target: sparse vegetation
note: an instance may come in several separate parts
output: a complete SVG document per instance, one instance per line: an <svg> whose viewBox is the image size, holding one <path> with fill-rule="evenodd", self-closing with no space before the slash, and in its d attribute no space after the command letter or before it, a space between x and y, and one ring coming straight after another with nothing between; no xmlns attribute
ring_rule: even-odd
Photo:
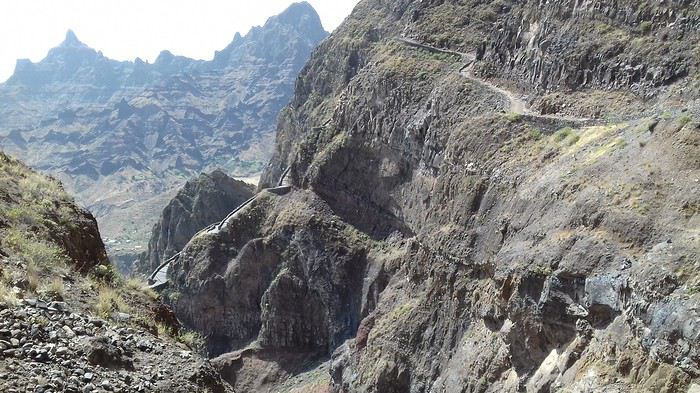
<svg viewBox="0 0 700 393"><path fill-rule="evenodd" d="M107 265L98 265L93 268L90 274L95 280L101 283L106 284L115 285L120 283L124 280L111 263Z"/></svg>
<svg viewBox="0 0 700 393"><path fill-rule="evenodd" d="M157 336L160 337L172 336L173 332L171 328L162 323L157 323L155 324L157 331Z"/></svg>
<svg viewBox="0 0 700 393"><path fill-rule="evenodd" d="M568 139L567 137L566 144L569 146L575 145L580 139L580 136L577 134L572 134Z"/></svg>
<svg viewBox="0 0 700 393"><path fill-rule="evenodd" d="M190 348L194 349L198 348L202 346L204 341L201 335L196 332L191 331L187 330L181 330L179 334L177 335L176 340Z"/></svg>
<svg viewBox="0 0 700 393"><path fill-rule="evenodd" d="M678 120L679 129L681 129L683 128L692 121L692 118L691 117L687 115L682 115Z"/></svg>
<svg viewBox="0 0 700 393"><path fill-rule="evenodd" d="M613 141L605 145L600 147L593 152L588 159L588 163L593 162L602 157L616 150L624 148L628 144L623 138L619 137Z"/></svg>
<svg viewBox="0 0 700 393"><path fill-rule="evenodd" d="M543 135L542 131L538 129L530 129L527 133L527 139L533 140L537 141L541 139Z"/></svg>
<svg viewBox="0 0 700 393"><path fill-rule="evenodd" d="M202 347L204 343L204 338L199 333L184 329L177 330L162 323L155 323L158 337L170 337L192 349L197 349Z"/></svg>
<svg viewBox="0 0 700 393"><path fill-rule="evenodd" d="M652 27L653 26L651 21L642 21L639 26L639 32L643 34L646 34L650 32Z"/></svg>
<svg viewBox="0 0 700 393"><path fill-rule="evenodd" d="M648 132L653 133L659 122L658 119L651 119L641 124L638 129L641 132Z"/></svg>
<svg viewBox="0 0 700 393"><path fill-rule="evenodd" d="M506 114L505 117L510 123L514 123L519 121L522 119L522 115L518 113L511 112Z"/></svg>
<svg viewBox="0 0 700 393"><path fill-rule="evenodd" d="M140 292L146 295L150 300L156 300L159 296L155 291L148 287L148 285L144 279L140 277L130 277L123 280L124 286L128 291L133 292Z"/></svg>
<svg viewBox="0 0 700 393"><path fill-rule="evenodd" d="M30 293L36 293L37 290L40 284L40 278L38 269L35 265L30 263L26 268L26 279L27 285L26 290Z"/></svg>
<svg viewBox="0 0 700 393"><path fill-rule="evenodd" d="M68 205L74 201L65 192L60 182L33 171L18 161L0 152L0 190L13 196L13 204L0 204L0 215L9 220L9 226L24 230L34 227L34 233L37 230L48 229L52 221L60 223L70 222L75 213Z"/></svg>
<svg viewBox="0 0 700 393"><path fill-rule="evenodd" d="M377 50L377 57L381 59L378 64L380 69L388 73L402 77L405 77L422 81L428 81L432 79L431 76L436 75L438 72L449 64L450 60L455 61L460 60L457 56L441 53L434 53L424 49L409 47L393 42L380 46Z"/></svg>
<svg viewBox="0 0 700 393"><path fill-rule="evenodd" d="M553 138L554 142L559 143L566 139L567 138L573 133L573 129L569 127L567 127L559 130L554 134Z"/></svg>
<svg viewBox="0 0 700 393"><path fill-rule="evenodd" d="M581 137L576 131L569 127L567 127L559 130L551 137L551 141L558 145L572 146L579 142Z"/></svg>
<svg viewBox="0 0 700 393"><path fill-rule="evenodd" d="M65 288L63 279L59 277L54 277L51 281L41 292L45 295L54 300L63 300L65 296Z"/></svg>
<svg viewBox="0 0 700 393"><path fill-rule="evenodd" d="M30 234L15 228L10 228L5 231L5 237L2 241L3 246L28 264L34 265L45 272L50 272L65 269L68 262L68 258L60 247L54 244L41 240Z"/></svg>
<svg viewBox="0 0 700 393"><path fill-rule="evenodd" d="M554 273L553 272L552 268L549 266L534 266L532 270L534 273L540 276L550 276Z"/></svg>
<svg viewBox="0 0 700 393"><path fill-rule="evenodd" d="M0 302L6 305L13 306L18 304L18 300L16 295L8 283L3 280L0 280Z"/></svg>
<svg viewBox="0 0 700 393"><path fill-rule="evenodd" d="M129 310L129 306L116 290L107 286L103 286L99 288L97 300L93 307L93 311L99 316L106 319L111 317L112 313L119 312L127 313Z"/></svg>

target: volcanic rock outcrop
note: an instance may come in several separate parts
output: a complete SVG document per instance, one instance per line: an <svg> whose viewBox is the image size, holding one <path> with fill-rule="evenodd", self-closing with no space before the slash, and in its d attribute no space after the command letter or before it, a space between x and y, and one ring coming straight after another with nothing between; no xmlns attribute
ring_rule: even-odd
<svg viewBox="0 0 700 393"><path fill-rule="evenodd" d="M184 323L206 335L215 363L228 381L243 391L274 391L304 375L302 391L365 392L545 392L549 391L686 392L700 389L699 305L700 301L700 92L697 49L698 1L402 1L364 0L338 30L316 50L297 81L295 96L280 118L274 156L264 173L257 198L218 231L196 236L170 268L171 301ZM283 195L267 191L288 168L292 189ZM510 113L515 98L532 108L526 113Z"/></svg>
<svg viewBox="0 0 700 393"><path fill-rule="evenodd" d="M198 178L187 182L174 198L164 209L158 222L153 229L148 251L143 254L136 269L149 273L164 261L178 253L197 232L211 224L222 220L228 213L253 196L254 187L241 181L236 180L218 170L208 174L201 174Z"/></svg>

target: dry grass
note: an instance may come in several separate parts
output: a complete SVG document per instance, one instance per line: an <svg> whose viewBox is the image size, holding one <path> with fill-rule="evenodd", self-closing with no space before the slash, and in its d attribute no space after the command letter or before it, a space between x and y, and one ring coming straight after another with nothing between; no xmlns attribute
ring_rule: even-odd
<svg viewBox="0 0 700 393"><path fill-rule="evenodd" d="M18 304L18 299L16 295L10 286L4 281L0 281L0 303L4 303L5 305L14 306Z"/></svg>
<svg viewBox="0 0 700 393"><path fill-rule="evenodd" d="M20 162L0 152L0 190L12 196L13 204L4 204L0 202L0 214L8 218L10 226L26 230L32 227L48 230L45 224L49 218L57 220L61 223L70 222L76 212L68 206L73 200L64 190L61 184L56 180L36 172Z"/></svg>
<svg viewBox="0 0 700 393"><path fill-rule="evenodd" d="M54 244L38 239L32 235L16 228L10 228L5 231L5 236L2 243L6 249L10 251L16 256L25 261L28 265L32 265L40 269L45 272L53 272L62 271L66 269L69 259L61 248Z"/></svg>
<svg viewBox="0 0 700 393"><path fill-rule="evenodd" d="M124 279L124 288L131 292L139 292L143 294L147 297L152 300L157 300L159 296L155 291L148 287L147 281L141 277L131 277Z"/></svg>
<svg viewBox="0 0 700 393"><path fill-rule="evenodd" d="M107 286L101 286L98 292L97 301L93 306L93 311L99 316L106 319L110 318L114 312L118 312L127 313L129 310L129 306L119 293L114 289Z"/></svg>
<svg viewBox="0 0 700 393"><path fill-rule="evenodd" d="M26 287L27 292L32 293L36 293L40 285L40 280L39 269L33 263L29 263L26 270L27 288Z"/></svg>
<svg viewBox="0 0 700 393"><path fill-rule="evenodd" d="M59 277L54 277L51 281L41 292L47 296L54 300L63 300L65 296L65 287L63 279Z"/></svg>
<svg viewBox="0 0 700 393"><path fill-rule="evenodd" d="M596 162L599 159L604 156L610 155L610 154L615 151L623 148L627 145L625 139L618 137L611 142L602 146L598 148L590 154L586 161L588 164Z"/></svg>

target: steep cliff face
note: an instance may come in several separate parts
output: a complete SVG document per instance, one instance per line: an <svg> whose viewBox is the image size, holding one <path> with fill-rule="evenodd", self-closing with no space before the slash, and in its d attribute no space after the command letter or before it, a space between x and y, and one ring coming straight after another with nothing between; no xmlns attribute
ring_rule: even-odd
<svg viewBox="0 0 700 393"><path fill-rule="evenodd" d="M210 224L221 221L229 213L241 204L253 196L254 187L241 181L237 181L218 169L210 174L201 174L198 178L187 182L174 198L164 209L157 224L153 228L147 252L142 253L137 270L150 273L163 262L179 252L196 233Z"/></svg>
<svg viewBox="0 0 700 393"><path fill-rule="evenodd" d="M233 351L215 360L229 381L244 390L272 391L275 383L331 356L330 377L319 382L335 392L668 391L697 390L700 366L697 318L700 239L700 137L696 46L696 2L638 2L382 1L362 1L347 21L315 52L299 78L294 99L281 115L274 155L263 176L261 187L272 186L287 167L293 187L287 194L264 191L220 231L194 238L171 269L175 308L185 322L208 335L214 353ZM605 25L648 40L636 50L634 38L615 51L604 51L593 44L608 42ZM606 78L603 74L625 69L632 59L659 77Z"/></svg>
<svg viewBox="0 0 700 393"><path fill-rule="evenodd" d="M187 180L202 172L222 168L236 177L258 176L271 154L277 115L292 95L295 79L315 46L327 36L315 11L308 3L298 3L243 36L239 35L210 61L193 60L164 51L152 65L142 61L120 62L109 59L81 42L72 32L39 63L20 61L14 75L0 87L0 147L34 167L57 176L78 199L96 215L112 255L141 252L148 239L148 231L161 210Z"/></svg>

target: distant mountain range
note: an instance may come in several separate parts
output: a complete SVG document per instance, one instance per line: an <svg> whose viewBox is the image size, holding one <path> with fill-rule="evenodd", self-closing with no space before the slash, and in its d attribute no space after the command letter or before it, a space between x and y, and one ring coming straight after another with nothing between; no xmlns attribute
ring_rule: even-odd
<svg viewBox="0 0 700 393"><path fill-rule="evenodd" d="M0 87L0 149L21 158L34 167L57 176L97 217L112 254L139 252L159 211L185 181L201 172L221 168L236 177L253 177L259 174L271 153L277 116L292 94L296 77L314 49L327 35L315 10L307 3L297 3L244 36L237 34L233 41L210 61L194 60L163 51L152 65L137 58L134 62L115 61L82 43L72 31L68 31L64 42L49 51L47 57L38 63L19 59L14 75Z"/></svg>

